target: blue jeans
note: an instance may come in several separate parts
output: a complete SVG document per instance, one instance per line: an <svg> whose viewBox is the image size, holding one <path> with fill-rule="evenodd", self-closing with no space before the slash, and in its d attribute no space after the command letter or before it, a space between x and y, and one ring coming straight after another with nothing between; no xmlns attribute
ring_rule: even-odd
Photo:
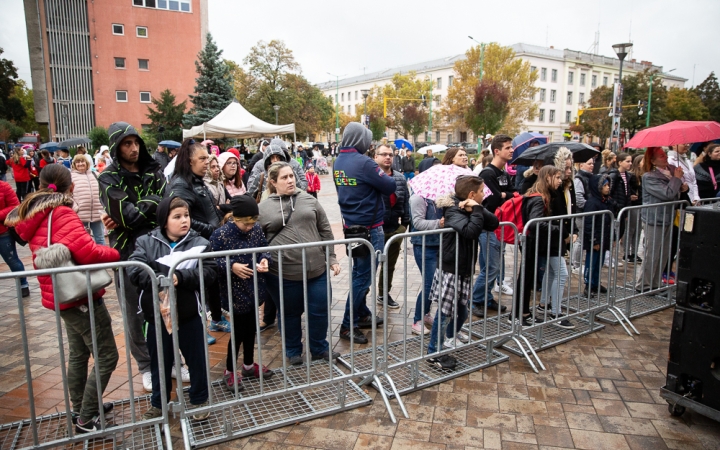
<svg viewBox="0 0 720 450"><path fill-rule="evenodd" d="M309 348L312 355L320 355L330 349L327 339L328 322L327 289L327 273L325 272L321 275L311 279L307 279L308 327ZM278 320L278 327L284 327L285 334L286 354L288 358L301 355L303 350L302 337L302 315L304 311L303 280L291 280L283 279L283 305L284 319L281 315ZM271 273L266 273L266 280L269 293L276 307L279 314L280 310L279 278Z"/></svg>
<svg viewBox="0 0 720 450"><path fill-rule="evenodd" d="M442 344L438 344L438 331L442 336L443 334L450 338L454 337L455 333L452 332L452 325L454 322L454 317L449 315L442 315L442 322L439 321L440 308L436 313L431 332L428 347L428 354L438 352L438 347ZM468 315L468 305L461 305L458 298L457 313L457 327L454 331L459 332L467 319Z"/></svg>
<svg viewBox="0 0 720 450"><path fill-rule="evenodd" d="M406 180L412 180L410 179L414 178L415 174L414 172L404 172L403 174Z"/></svg>
<svg viewBox="0 0 720 450"><path fill-rule="evenodd" d="M370 287L372 278L371 269L372 258L375 258L374 251L373 254L360 258L353 258L352 285L347 301L341 329L350 329L350 306L352 303L353 313L353 328L358 326L358 320L362 317L373 315L366 303L366 291ZM378 227L369 230L370 238L373 247L376 252L378 250L383 251L384 245L384 235L382 227Z"/></svg>
<svg viewBox="0 0 720 450"><path fill-rule="evenodd" d="M439 246L429 246L425 245L425 272L422 273L425 296L423 300L423 291L419 292L417 298L413 323L419 322L425 314L429 314L431 307L431 303L427 301L430 294L434 274L437 267L438 261ZM422 252L422 245L414 245L413 248L414 257L420 271L422 272L423 265Z"/></svg>
<svg viewBox="0 0 720 450"><path fill-rule="evenodd" d="M8 231L0 236L0 255L12 272L20 272L25 270L23 263L20 260L18 256L14 239ZM28 287L27 279L24 277L20 279L21 287Z"/></svg>
<svg viewBox="0 0 720 450"><path fill-rule="evenodd" d="M191 405L200 405L208 400L206 365L206 360L204 348L205 330L204 322L199 315L178 326L178 334L179 348L183 355L190 374L190 382L189 397ZM158 352L156 342L156 330L153 318L148 322L147 331L147 345L150 356L150 364L153 390L151 397L151 405L161 409L161 391ZM169 401L172 384L171 372L174 361L173 343L172 336L168 334L162 319L160 328L163 351L165 377L166 397Z"/></svg>
<svg viewBox="0 0 720 450"><path fill-rule="evenodd" d="M566 282L568 275L567 266L563 257L555 256L547 258L546 269L542 278L542 291L540 303L547 306L547 297L549 294L552 298L552 314L557 315L559 311L560 301L563 295Z"/></svg>
<svg viewBox="0 0 720 450"><path fill-rule="evenodd" d="M83 225L88 226L88 224L91 230L94 240L98 245L105 245L104 232L104 227L102 221L98 221L94 222L83 222Z"/></svg>
<svg viewBox="0 0 720 450"><path fill-rule="evenodd" d="M585 285L593 289L598 287L600 283L600 271L604 262L605 250L588 250L586 253L586 258L584 276Z"/></svg>
<svg viewBox="0 0 720 450"><path fill-rule="evenodd" d="M473 303L477 308L482 308L486 300L490 302L494 300L492 293L492 289L495 281L500 275L501 254L501 244L494 232L482 232L479 239L479 247L478 258L480 271L473 287L472 298ZM487 289L487 299L485 292Z"/></svg>

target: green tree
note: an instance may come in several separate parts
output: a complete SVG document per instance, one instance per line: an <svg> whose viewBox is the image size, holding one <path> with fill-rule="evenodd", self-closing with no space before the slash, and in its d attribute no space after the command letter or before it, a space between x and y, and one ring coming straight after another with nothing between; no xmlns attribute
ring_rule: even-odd
<svg viewBox="0 0 720 450"><path fill-rule="evenodd" d="M148 151L152 153L157 147L158 143L158 140L154 132L149 128L143 127L140 132L140 136L143 140L145 144Z"/></svg>
<svg viewBox="0 0 720 450"><path fill-rule="evenodd" d="M623 104L629 108L623 108L623 113L620 123L622 129L630 131L631 135L640 130L646 128L646 110L642 115L638 114L638 108L629 106L637 106L639 101L647 102L648 98L650 77L651 73L650 68L643 71L623 78ZM661 77L655 76L653 80L651 107L651 119L650 126L656 126L668 122L664 115L667 101L668 89L663 85Z"/></svg>
<svg viewBox="0 0 720 450"><path fill-rule="evenodd" d="M19 100L25 113L25 116L22 120L16 121L17 125L24 129L27 132L38 131L45 142L49 141L49 135L47 126L38 124L35 120L34 103L34 97L33 90L28 88L26 82L20 78L16 83L13 96Z"/></svg>
<svg viewBox="0 0 720 450"><path fill-rule="evenodd" d="M300 70L300 66L295 60L292 52L282 41L273 40L268 43L261 41L251 48L250 52L243 61L248 67L248 72L259 83L255 93L265 100L272 106L280 104L280 93L283 89L287 76L292 73Z"/></svg>
<svg viewBox="0 0 720 450"><path fill-rule="evenodd" d="M0 118L16 122L22 121L27 114L23 108L21 100L15 96L15 88L18 83L18 78L17 69L11 60L0 58ZM0 55L5 51L0 47Z"/></svg>
<svg viewBox="0 0 720 450"><path fill-rule="evenodd" d="M599 110L586 111L582 114L580 122L584 129L584 132L599 137L602 143L609 137L612 125L612 119L609 115L610 110L607 106L612 103L613 89L607 86L600 86L592 91L588 103L588 108L604 108Z"/></svg>
<svg viewBox="0 0 720 450"><path fill-rule="evenodd" d="M91 140L93 149L99 149L103 145L109 145L109 138L107 129L101 126L97 126L92 128L88 134L88 138Z"/></svg>
<svg viewBox="0 0 720 450"><path fill-rule="evenodd" d="M229 68L221 58L222 50L219 50L210 33L208 33L206 46L198 55L198 59L195 64L198 75L194 91L195 95L190 95L193 106L188 113L184 114L183 124L188 127L199 125L208 121L214 117L229 105L233 99L232 81Z"/></svg>
<svg viewBox="0 0 720 450"><path fill-rule="evenodd" d="M720 87L717 78L712 71L709 76L700 84L693 89L709 112L709 120L720 122Z"/></svg>
<svg viewBox="0 0 720 450"><path fill-rule="evenodd" d="M0 119L0 140L7 142L10 140L17 142L18 139L23 136L24 130L13 123L5 119Z"/></svg>
<svg viewBox="0 0 720 450"><path fill-rule="evenodd" d="M700 98L694 90L675 88L670 88L668 93L667 104L665 110L665 114L668 121L678 120L695 121L707 120L709 115L709 111L702 102Z"/></svg>
<svg viewBox="0 0 720 450"><path fill-rule="evenodd" d="M509 109L507 91L501 83L494 81L483 79L475 88L473 105L466 111L465 118L465 123L473 132L475 136L479 136L484 133L488 133L493 135L497 133L503 125Z"/></svg>
<svg viewBox="0 0 720 450"><path fill-rule="evenodd" d="M168 139L178 141L182 141L182 124L186 106L186 100L176 104L176 98L169 89L162 91L159 98L153 98L152 103L154 107L148 106L148 112L147 116L151 123L148 131L154 134L156 140L163 140ZM163 132L158 128L163 127Z"/></svg>
<svg viewBox="0 0 720 450"><path fill-rule="evenodd" d="M232 83L233 96L241 105L245 106L251 96L257 88L257 83L254 77L242 67L232 60L225 60L225 64L229 67Z"/></svg>

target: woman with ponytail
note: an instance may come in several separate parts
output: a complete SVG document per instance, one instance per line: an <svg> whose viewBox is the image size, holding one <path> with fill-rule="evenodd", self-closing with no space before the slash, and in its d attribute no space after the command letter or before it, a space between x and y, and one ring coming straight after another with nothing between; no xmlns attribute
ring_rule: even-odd
<svg viewBox="0 0 720 450"><path fill-rule="evenodd" d="M5 221L5 226L14 226L18 235L27 242L32 253L34 262L38 251L52 244L62 244L70 251L73 261L78 265L117 262L120 258L118 251L109 247L98 245L86 231L80 218L73 210L73 184L71 174L63 165L52 164L45 167L40 174L39 190L28 195L20 205L9 213ZM65 324L70 352L68 364L68 386L73 409L72 414L77 434L100 430L96 373L93 368L88 375L88 362L94 348L90 340L91 326L87 297L74 302L59 304L60 315ZM103 300L104 288L93 293L93 307L98 359L95 363L99 366L101 391L105 389L118 361L118 353L111 325L111 319ZM43 306L51 310L56 308L51 276L38 276ZM50 234L52 242L47 242L50 213L52 217ZM112 402L103 405L105 414L112 409Z"/></svg>

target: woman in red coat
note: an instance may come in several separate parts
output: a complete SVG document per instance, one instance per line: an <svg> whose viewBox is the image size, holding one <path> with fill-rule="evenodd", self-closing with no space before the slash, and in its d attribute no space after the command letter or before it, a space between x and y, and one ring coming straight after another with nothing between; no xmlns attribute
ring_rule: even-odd
<svg viewBox="0 0 720 450"><path fill-rule="evenodd" d="M35 262L37 251L48 246L48 218L52 211L51 236L52 244L64 244L70 251L73 261L79 265L116 262L121 258L118 251L109 247L98 245L86 231L79 217L72 209L73 203L72 195L73 185L70 172L62 165L51 164L45 167L40 174L40 190L28 195L19 207L10 212L4 224L14 226L19 236L28 242ZM70 352L68 364L68 387L72 403L76 433L84 433L100 429L96 373L94 369L88 374L88 362L94 348L90 339L91 329L90 317L87 298L76 302L59 305L60 314L65 324ZM95 327L101 390L104 391L118 360L118 354L111 325L111 319L102 298L105 291L101 289L93 293ZM52 310L56 309L51 276L37 276L41 289L43 306ZM106 413L112 409L112 402L103 406Z"/></svg>
<svg viewBox="0 0 720 450"><path fill-rule="evenodd" d="M16 148L13 155L8 162L13 171L13 177L15 181L17 196L21 202L29 192L29 186L31 178L30 171L32 164L32 159L24 154L24 150L21 148Z"/></svg>
<svg viewBox="0 0 720 450"><path fill-rule="evenodd" d="M19 259L16 248L15 241L8 228L4 224L6 217L13 209L19 205L18 199L10 184L4 181L0 181L0 255L5 262L13 272L19 272L25 270L23 263ZM26 297L30 295L27 279L23 277L20 279L21 285L22 296Z"/></svg>

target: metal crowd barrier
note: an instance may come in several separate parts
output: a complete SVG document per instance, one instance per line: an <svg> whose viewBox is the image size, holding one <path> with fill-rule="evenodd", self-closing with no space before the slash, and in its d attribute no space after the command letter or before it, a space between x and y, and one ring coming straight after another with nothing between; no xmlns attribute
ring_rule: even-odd
<svg viewBox="0 0 720 450"><path fill-rule="evenodd" d="M121 276L126 269L134 266L148 273L149 277L155 278L153 270L145 264L134 262L110 263L5 273L0 274L0 282L11 279L15 282L27 391L29 418L0 426L0 449L41 449L81 444L85 447L110 445L114 448L143 449L172 448L168 417L168 403L163 390L162 401L163 417L143 421L143 413L150 408L150 395L135 396L133 380L134 374L132 369L126 313L123 309L123 331L125 335L125 363L127 367L127 382L130 398L113 402L113 410L106 415L103 410L103 397L100 382L100 369L96 363L94 369L97 383L100 430L85 434L75 433L74 417L67 411L72 411L69 394L66 349L62 331L60 311L56 303L55 319L64 404L65 411L57 411L51 414L37 414L41 408L35 404L43 397L34 395L34 384L42 385L42 375L35 377L33 373L33 358L28 339L26 309L21 292L20 277L32 278L40 275L51 275L55 290L57 286L56 276L63 273L80 272L86 274L88 303L82 311L89 312L92 340L92 360L98 361L98 346L94 310L100 305L99 301L93 301L90 286L90 271L116 269L115 276L120 276L120 297L124 296L125 287ZM160 325L160 314L157 302L154 306L156 327ZM123 377L121 371L115 370L111 378L117 384L117 377ZM40 306L40 299L34 296L27 301ZM157 299L157 284L153 288L153 294ZM43 309L40 314L52 313ZM158 350L162 359L162 346ZM120 358L118 365L123 364Z"/></svg>
<svg viewBox="0 0 720 450"><path fill-rule="evenodd" d="M206 362L209 398L209 406L192 409L181 380L177 380L178 403L173 405L173 411L179 413L183 436L186 448L209 445L366 405L373 400L359 387L371 381L379 382L375 360L376 336L374 323L371 335L372 343L371 352L373 364L361 369L352 367L349 373L342 372L333 362L320 360L309 363L310 351L307 333L311 328L308 316L307 248L323 247L326 255L327 292L326 299L328 324L326 334L331 355L334 341L332 318L332 292L329 250L332 246L356 243L373 251L372 245L365 240L352 239L206 253L186 256L176 260L161 285L169 289L171 310L175 312L176 292L170 281L178 265L195 258L202 273L203 261L209 258L225 258L226 271L225 276L231 280L230 256L253 255L253 271L257 274L257 253L278 251L278 277L283 280L283 254L288 250L301 250L303 267L304 329L305 333L304 348L306 361L300 366L290 366L286 358L286 334L284 325L279 325L282 351L280 366L273 369L274 375L268 379L261 374L260 378L243 378L241 391L236 384L233 393L227 389L222 378L213 381L211 374L212 369L209 358ZM269 358L265 354L263 338L258 331L256 339L257 347L256 359L261 368ZM233 353L233 372L238 373L237 355L234 350L234 313L230 304L229 319L233 329L230 335ZM173 320L173 343L176 367L179 364L179 347L177 329L177 320ZM255 311L259 311L258 280L254 276L254 293ZM279 323L285 325L285 301L278 305ZM201 421L192 421L191 416L202 412L210 412L209 419ZM204 280L201 280L202 316L206 317ZM373 259L371 271L371 288L374 299L375 263ZM352 258L348 257L347 272L352 287ZM283 283L279 282L280 298L284 299ZM355 354L355 342L350 340L351 354ZM259 318L256 312L255 317L256 327L259 331ZM231 287L228 282L228 298L232 299ZM375 301L370 309L375 317ZM205 354L209 355L205 339ZM277 367L277 360L270 364ZM356 384L357 377L363 380ZM351 323L353 319L350 307Z"/></svg>
<svg viewBox="0 0 720 450"><path fill-rule="evenodd" d="M614 310L629 319L640 317L672 306L675 302L675 287L669 276L677 253L680 247L680 230L683 226L685 201L672 201L663 203L625 207L618 214L615 226L615 231L618 238L612 253L616 263L614 270L614 280L615 292L612 299ZM615 324L619 319L615 316L605 313L598 316L602 321ZM651 223L664 218L662 225L647 224L648 217ZM667 282L662 277L666 271L668 275Z"/></svg>

